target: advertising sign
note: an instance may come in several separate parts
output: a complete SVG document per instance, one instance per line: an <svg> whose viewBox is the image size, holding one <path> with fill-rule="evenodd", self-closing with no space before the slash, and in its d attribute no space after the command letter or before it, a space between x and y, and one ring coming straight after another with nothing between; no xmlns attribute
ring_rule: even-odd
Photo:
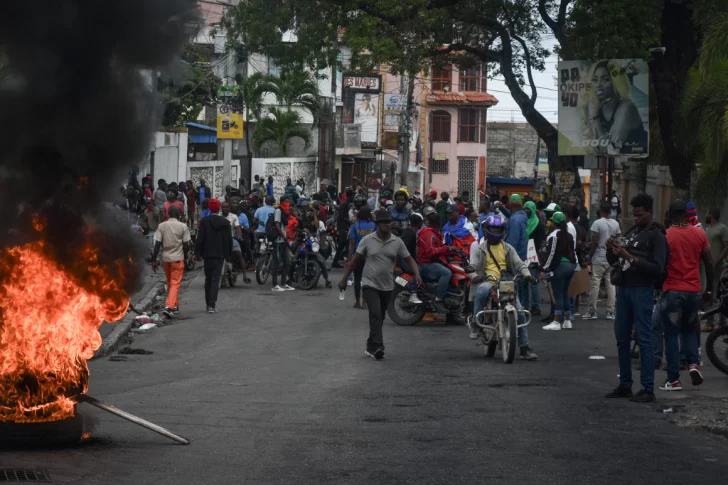
<svg viewBox="0 0 728 485"><path fill-rule="evenodd" d="M350 89L355 91L379 93L381 88L381 76L377 75L344 74L343 76L342 85L344 89Z"/></svg>
<svg viewBox="0 0 728 485"><path fill-rule="evenodd" d="M538 160L537 173L537 178L542 179L549 177L549 171L548 156L545 154L539 154Z"/></svg>
<svg viewBox="0 0 728 485"><path fill-rule="evenodd" d="M379 96L375 94L363 93L357 93L355 98L354 111L354 123L362 125L361 141L378 143L378 112Z"/></svg>
<svg viewBox="0 0 728 485"><path fill-rule="evenodd" d="M558 119L559 139L558 148L560 156L587 155L605 155L629 157L643 157L649 154L649 78L647 62L639 59L608 59L595 62L587 61L559 61L559 96Z"/></svg>
<svg viewBox="0 0 728 485"><path fill-rule="evenodd" d="M229 112L230 113L218 113L217 120L217 139L243 139L243 118L241 114Z"/></svg>

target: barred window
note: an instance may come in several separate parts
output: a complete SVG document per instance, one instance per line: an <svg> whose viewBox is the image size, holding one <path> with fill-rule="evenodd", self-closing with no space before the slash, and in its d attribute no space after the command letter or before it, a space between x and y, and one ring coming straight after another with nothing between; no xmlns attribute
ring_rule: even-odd
<svg viewBox="0 0 728 485"><path fill-rule="evenodd" d="M448 174L448 170L449 160L432 160L432 174Z"/></svg>

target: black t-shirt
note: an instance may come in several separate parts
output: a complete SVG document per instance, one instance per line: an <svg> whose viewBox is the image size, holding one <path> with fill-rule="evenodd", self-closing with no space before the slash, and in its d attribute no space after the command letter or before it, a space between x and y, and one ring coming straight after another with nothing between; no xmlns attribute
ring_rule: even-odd
<svg viewBox="0 0 728 485"><path fill-rule="evenodd" d="M351 208L350 202L346 201L340 205L338 211L337 222L341 225L349 225L350 221L349 220L349 212Z"/></svg>
<svg viewBox="0 0 728 485"><path fill-rule="evenodd" d="M404 243L409 253L412 258L416 259L417 238L417 234L415 230L409 227L402 231L400 237Z"/></svg>

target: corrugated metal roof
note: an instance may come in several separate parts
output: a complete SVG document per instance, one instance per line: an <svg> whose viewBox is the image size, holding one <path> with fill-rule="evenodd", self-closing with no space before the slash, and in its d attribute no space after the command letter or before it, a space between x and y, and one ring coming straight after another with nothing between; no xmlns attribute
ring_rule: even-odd
<svg viewBox="0 0 728 485"><path fill-rule="evenodd" d="M189 127L192 127L205 130L208 131L217 132L217 128L198 123L192 122L186 122L185 125Z"/></svg>

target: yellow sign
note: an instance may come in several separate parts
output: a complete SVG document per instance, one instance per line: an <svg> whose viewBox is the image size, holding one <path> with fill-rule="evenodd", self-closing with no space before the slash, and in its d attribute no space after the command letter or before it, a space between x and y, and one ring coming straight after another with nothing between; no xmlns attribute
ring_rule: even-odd
<svg viewBox="0 0 728 485"><path fill-rule="evenodd" d="M218 139L243 139L243 119L241 114L235 113L229 113L227 114L218 114L217 119L217 135Z"/></svg>

